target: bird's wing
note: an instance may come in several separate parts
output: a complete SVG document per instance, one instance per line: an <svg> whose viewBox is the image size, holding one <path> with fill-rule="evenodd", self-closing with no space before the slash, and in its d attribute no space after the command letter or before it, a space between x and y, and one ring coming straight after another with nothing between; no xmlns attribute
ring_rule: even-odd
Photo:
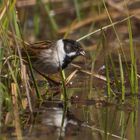
<svg viewBox="0 0 140 140"><path fill-rule="evenodd" d="M42 51L46 49L50 49L48 48L53 47L54 49L55 43L56 42L48 41L41 41L31 44L26 44L26 47L22 49L22 55L24 59L25 57L26 59L27 55L32 59L36 58L40 53Z"/></svg>
<svg viewBox="0 0 140 140"><path fill-rule="evenodd" d="M29 45L29 47L32 49L36 49L34 50L38 49L40 50L41 49L50 49L48 48L53 47L55 42L50 41L46 40L48 41L39 41L35 43Z"/></svg>

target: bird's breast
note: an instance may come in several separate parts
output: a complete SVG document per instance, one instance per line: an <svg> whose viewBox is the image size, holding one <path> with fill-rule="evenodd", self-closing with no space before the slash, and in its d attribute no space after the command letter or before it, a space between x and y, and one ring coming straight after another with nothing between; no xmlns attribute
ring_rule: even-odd
<svg viewBox="0 0 140 140"><path fill-rule="evenodd" d="M36 67L36 69L37 69L41 72L47 74L52 74L57 73L62 65L63 65L65 56L59 53L56 52L58 51L53 51L50 49L46 50L45 50L39 54L38 53L38 57L39 59L35 62L34 63L34 67Z"/></svg>

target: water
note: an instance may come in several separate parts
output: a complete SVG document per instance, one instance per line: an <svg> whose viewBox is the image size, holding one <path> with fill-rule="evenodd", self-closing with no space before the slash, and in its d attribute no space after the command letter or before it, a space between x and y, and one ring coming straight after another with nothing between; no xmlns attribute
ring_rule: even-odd
<svg viewBox="0 0 140 140"><path fill-rule="evenodd" d="M87 80L81 80L81 82L76 83L81 76L82 75L85 79L89 76L79 74L73 83L68 89L68 94L70 98L67 104L67 110L64 109L64 104L59 100L55 97L53 101L46 101L39 105L35 107L34 112L32 115L28 112L24 112L21 116L20 120L20 127L16 127L16 123L19 123L14 121L12 124L3 126L0 137L3 139L12 140L21 139L26 140L31 139L29 140L34 140L38 139L43 140L49 139L50 140L62 139L67 140L72 139L77 140L81 139L86 140L90 139L91 140L107 140L105 139L116 140L120 139L129 140L138 140L140 135L138 131L140 126L140 114L139 101L138 97L132 96L131 95L127 96L124 104L122 104L121 99L119 95L113 98L107 98L106 94L105 89L100 90L95 88L90 89L85 87L90 82ZM86 98L91 91L92 98L90 99ZM96 79L93 83L93 85L96 80L96 86L101 81ZM21 129L21 135L19 135L18 130L15 129ZM63 121L63 126L61 125Z"/></svg>

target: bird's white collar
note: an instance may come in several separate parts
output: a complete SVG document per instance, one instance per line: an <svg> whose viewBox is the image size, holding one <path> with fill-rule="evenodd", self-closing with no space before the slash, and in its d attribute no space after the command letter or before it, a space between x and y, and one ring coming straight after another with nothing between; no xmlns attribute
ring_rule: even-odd
<svg viewBox="0 0 140 140"><path fill-rule="evenodd" d="M57 59L59 63L60 66L61 64L61 67L66 56L66 53L64 49L64 43L62 39L61 39L57 41L56 44L56 49Z"/></svg>

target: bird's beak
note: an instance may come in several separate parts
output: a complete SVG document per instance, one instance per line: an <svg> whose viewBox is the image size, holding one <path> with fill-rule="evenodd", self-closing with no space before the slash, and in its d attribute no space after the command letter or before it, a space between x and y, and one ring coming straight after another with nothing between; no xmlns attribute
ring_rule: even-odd
<svg viewBox="0 0 140 140"><path fill-rule="evenodd" d="M79 53L80 55L85 56L86 52L85 54L85 51L80 51Z"/></svg>

